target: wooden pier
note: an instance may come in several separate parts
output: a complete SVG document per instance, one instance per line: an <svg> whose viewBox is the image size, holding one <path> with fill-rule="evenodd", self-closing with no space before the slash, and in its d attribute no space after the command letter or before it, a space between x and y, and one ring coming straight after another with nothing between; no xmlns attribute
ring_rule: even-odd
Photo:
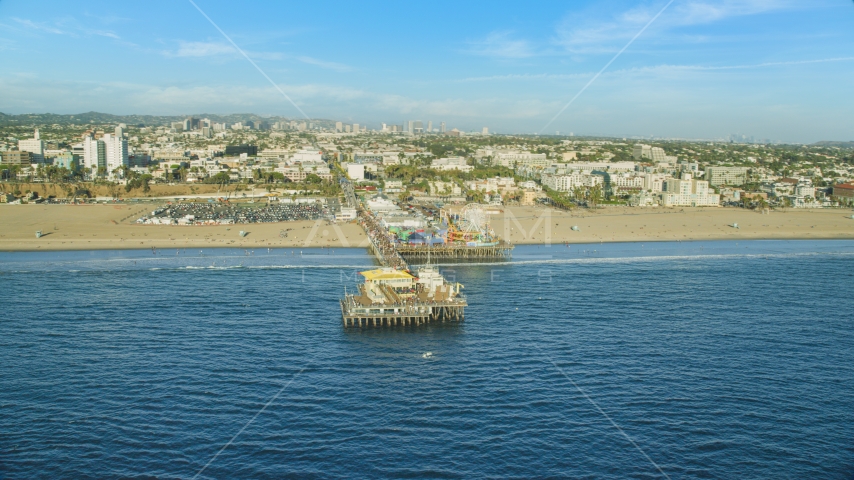
<svg viewBox="0 0 854 480"><path fill-rule="evenodd" d="M426 259L428 255L433 259L440 260L458 260L462 259L469 260L486 260L509 259L514 246L513 245L502 241L498 245L488 246L446 245L442 244L428 246L424 244L419 245L403 244L396 245L396 252L405 259L411 261L418 261Z"/></svg>
<svg viewBox="0 0 854 480"><path fill-rule="evenodd" d="M366 306L359 303L351 294L341 300L343 327L367 328L374 327L419 326L434 323L458 323L464 321L464 313L465 301L441 303L432 302L421 305L402 304L396 305L387 304Z"/></svg>

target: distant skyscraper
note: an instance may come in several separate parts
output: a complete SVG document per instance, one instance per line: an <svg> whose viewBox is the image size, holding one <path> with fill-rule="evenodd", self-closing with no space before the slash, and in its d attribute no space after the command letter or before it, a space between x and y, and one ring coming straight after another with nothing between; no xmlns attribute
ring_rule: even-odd
<svg viewBox="0 0 854 480"><path fill-rule="evenodd" d="M354 133L358 133L360 132L360 128L359 124L353 124L353 131Z"/></svg>
<svg viewBox="0 0 854 480"><path fill-rule="evenodd" d="M421 120L412 122L413 126L413 133L420 134L424 133L423 132L423 124Z"/></svg>
<svg viewBox="0 0 854 480"><path fill-rule="evenodd" d="M338 121L340 122L336 122L336 132L340 132L339 133L343 131L343 126L342 122Z"/></svg>
<svg viewBox="0 0 854 480"><path fill-rule="evenodd" d="M489 131L488 133L488 127L483 127L482 130L482 135L488 135Z"/></svg>
<svg viewBox="0 0 854 480"><path fill-rule="evenodd" d="M445 122L441 122L440 125L440 133L446 133L446 124Z"/></svg>
<svg viewBox="0 0 854 480"><path fill-rule="evenodd" d="M427 130L428 133L432 133L433 130L432 121L428 121L428 125Z"/></svg>
<svg viewBox="0 0 854 480"><path fill-rule="evenodd" d="M411 134L414 133L414 121L411 121L411 120L407 122L407 130L405 130Z"/></svg>
<svg viewBox="0 0 854 480"><path fill-rule="evenodd" d="M352 126L348 124L344 126L344 129L345 133L350 133L351 131Z"/></svg>

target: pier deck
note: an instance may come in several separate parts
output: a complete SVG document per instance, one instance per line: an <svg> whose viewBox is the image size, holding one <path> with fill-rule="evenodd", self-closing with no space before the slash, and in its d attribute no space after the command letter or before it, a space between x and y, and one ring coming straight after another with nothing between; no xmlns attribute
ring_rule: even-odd
<svg viewBox="0 0 854 480"><path fill-rule="evenodd" d="M389 304L364 305L353 295L347 295L341 302L343 326L361 328L372 327L405 326L418 326L433 323L458 323L464 321L464 309L467 304L464 297L457 297L453 301L439 302Z"/></svg>
<svg viewBox="0 0 854 480"><path fill-rule="evenodd" d="M492 246L443 245L419 245L399 244L395 246L397 253L405 259L410 260L422 260L428 258L428 252L431 258L440 260L445 259L481 259L486 260L509 259L514 245L502 241L498 245Z"/></svg>

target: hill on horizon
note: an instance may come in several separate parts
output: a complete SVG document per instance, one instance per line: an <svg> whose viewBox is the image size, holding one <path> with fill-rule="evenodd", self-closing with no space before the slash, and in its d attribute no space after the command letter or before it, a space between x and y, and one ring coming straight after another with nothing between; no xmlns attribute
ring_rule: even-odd
<svg viewBox="0 0 854 480"><path fill-rule="evenodd" d="M854 141L850 141L846 142L842 141L820 141L811 145L818 146L830 147L849 148L854 148Z"/></svg>
<svg viewBox="0 0 854 480"><path fill-rule="evenodd" d="M91 111L78 114L57 114L51 113L11 115L0 112L0 125L57 124L109 124L124 123L130 125L136 125L155 126L168 125L172 122L181 121L189 117L200 118L208 118L213 122L229 124L248 121L265 121L269 123L279 121L304 120L285 117L273 116L266 117L248 113L223 115L203 113L199 114L162 116L150 115L116 115ZM314 122L332 122L325 119L313 119Z"/></svg>

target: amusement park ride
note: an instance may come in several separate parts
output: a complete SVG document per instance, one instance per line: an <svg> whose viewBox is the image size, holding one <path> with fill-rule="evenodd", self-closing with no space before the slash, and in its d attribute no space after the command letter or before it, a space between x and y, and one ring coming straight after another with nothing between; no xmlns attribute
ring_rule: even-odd
<svg viewBox="0 0 854 480"><path fill-rule="evenodd" d="M455 215L443 212L448 225L447 236L446 240L447 244L464 244L471 247L488 247L497 246L499 243L498 239L489 224L487 212L479 204L470 204L465 206L459 214Z"/></svg>

